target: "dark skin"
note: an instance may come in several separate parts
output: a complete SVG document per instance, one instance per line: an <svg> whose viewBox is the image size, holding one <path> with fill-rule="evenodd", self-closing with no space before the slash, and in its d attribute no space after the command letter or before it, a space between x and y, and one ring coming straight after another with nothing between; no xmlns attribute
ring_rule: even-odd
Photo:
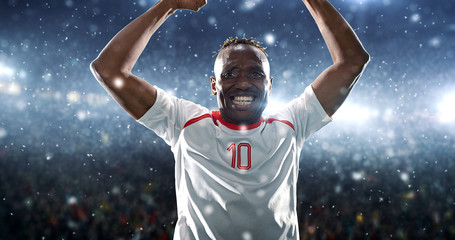
<svg viewBox="0 0 455 240"><path fill-rule="evenodd" d="M98 57L91 63L90 68L93 74L98 81L118 103L121 107L137 120L147 112L155 103L157 96L157 91L155 87L143 79L133 74L131 71L137 60L143 51L151 37L169 16L179 9L197 11L207 3L206 0L160 0L146 12L131 22L113 37L111 41L107 44Z"/></svg>
<svg viewBox="0 0 455 240"><path fill-rule="evenodd" d="M269 73L269 63L264 53L254 46L242 44L232 45L221 51L218 56L216 61L214 70L216 77L211 77L212 94L217 95L218 104L222 118L229 123L246 125L258 122L265 107L266 107L271 88L272 80Z"/></svg>
<svg viewBox="0 0 455 240"><path fill-rule="evenodd" d="M157 91L155 87L132 73L131 70L153 34L163 23L170 16L178 9L197 11L206 4L206 0L160 0L145 13L138 17L119 32L106 46L90 66L95 77L116 101L135 119L141 118L155 103L157 96ZM334 63L323 71L311 84L315 94L326 113L331 117L343 102L355 84L369 60L369 55L364 49L351 27L331 4L326 0L302 0L315 21L323 37ZM223 119L228 122L236 124L250 124L258 121L267 103L267 97L270 91L272 80L269 75L269 67L264 54L248 45L246 49L223 49L215 63L215 77L211 77L212 92L217 95L218 102ZM236 70L233 78L228 82L228 75L220 74L228 72L228 66ZM258 72L264 72L265 76L257 76ZM254 71L250 70L254 64Z"/></svg>

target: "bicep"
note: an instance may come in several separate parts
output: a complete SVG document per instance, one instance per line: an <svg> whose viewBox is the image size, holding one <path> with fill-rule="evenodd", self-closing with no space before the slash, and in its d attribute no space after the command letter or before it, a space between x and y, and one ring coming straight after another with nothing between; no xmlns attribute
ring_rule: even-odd
<svg viewBox="0 0 455 240"><path fill-rule="evenodd" d="M155 103L157 96L157 92L156 88L143 79L140 78L130 73L114 72L116 73L108 72L110 73L104 72L97 65L95 60L90 66L91 70L95 77L99 82L124 110L125 110L136 120L142 117Z"/></svg>
<svg viewBox="0 0 455 240"><path fill-rule="evenodd" d="M360 76L366 64L338 63L331 66L321 73L311 85L316 96L326 113L330 116L332 116L344 101L356 82Z"/></svg>

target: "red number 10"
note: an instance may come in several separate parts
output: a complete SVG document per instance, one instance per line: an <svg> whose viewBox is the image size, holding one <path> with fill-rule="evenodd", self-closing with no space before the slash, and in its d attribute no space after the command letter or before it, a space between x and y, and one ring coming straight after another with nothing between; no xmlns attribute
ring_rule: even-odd
<svg viewBox="0 0 455 240"><path fill-rule="evenodd" d="M251 167L251 145L248 143L241 143L237 145L237 150L236 148L236 144L234 143L227 148L228 151L232 151L232 158L231 167L234 168L237 166L238 169L243 170L249 170ZM242 165L241 158L241 153L242 147L246 147L247 149L247 165ZM237 165L236 163L237 161Z"/></svg>

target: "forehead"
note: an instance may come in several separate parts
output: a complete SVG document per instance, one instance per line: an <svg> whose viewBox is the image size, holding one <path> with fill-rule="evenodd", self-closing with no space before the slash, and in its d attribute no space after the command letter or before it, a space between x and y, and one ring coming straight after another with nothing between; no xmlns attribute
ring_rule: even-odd
<svg viewBox="0 0 455 240"><path fill-rule="evenodd" d="M237 45L232 45L220 51L217 57L216 61L218 64L225 65L238 64L236 63L244 64L249 63L253 64L255 63L261 65L268 62L266 55L262 51L256 47L251 45L243 44L235 44Z"/></svg>

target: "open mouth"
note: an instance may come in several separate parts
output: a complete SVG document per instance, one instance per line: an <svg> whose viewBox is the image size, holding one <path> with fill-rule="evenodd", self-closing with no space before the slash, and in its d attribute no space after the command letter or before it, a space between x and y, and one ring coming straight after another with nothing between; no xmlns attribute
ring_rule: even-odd
<svg viewBox="0 0 455 240"><path fill-rule="evenodd" d="M254 97L252 96L232 96L231 99L234 104L240 106L247 106L251 105L254 100Z"/></svg>

